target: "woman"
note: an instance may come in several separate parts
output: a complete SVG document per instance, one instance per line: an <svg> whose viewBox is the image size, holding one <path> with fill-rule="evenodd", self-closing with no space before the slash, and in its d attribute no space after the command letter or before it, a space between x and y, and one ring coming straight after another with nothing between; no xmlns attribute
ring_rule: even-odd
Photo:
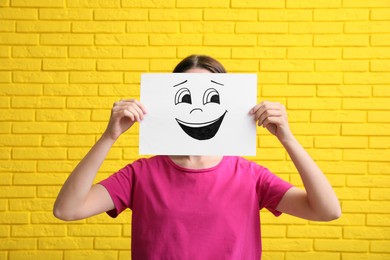
<svg viewBox="0 0 390 260"><path fill-rule="evenodd" d="M310 220L327 221L339 218L341 212L338 200L332 188L323 173L294 137L290 130L285 109L281 104L267 101L258 104L249 111L258 125L264 127L279 140L290 156L299 173L304 185L304 190L295 187L271 173L268 169L240 157L228 156L155 156L148 159L140 159L126 166L99 184L93 185L96 174L113 144L125 132L137 122L142 121L147 110L137 99L119 101L114 104L107 128L101 137L73 171L63 186L54 205L54 216L64 220L75 220L82 219L105 212L114 217L127 208L132 209L132 259L261 259L261 248L259 210L265 207L277 216L284 213ZM195 73L227 73L222 65L211 57L193 55L186 58L177 65L174 72Z"/></svg>

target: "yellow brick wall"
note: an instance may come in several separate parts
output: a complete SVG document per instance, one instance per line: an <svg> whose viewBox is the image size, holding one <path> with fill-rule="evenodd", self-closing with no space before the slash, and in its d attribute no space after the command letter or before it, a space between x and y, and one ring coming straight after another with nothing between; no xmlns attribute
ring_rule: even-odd
<svg viewBox="0 0 390 260"><path fill-rule="evenodd" d="M0 0L0 259L130 259L130 211L115 220L103 215L72 223L64 223L54 218L51 212L54 199L67 176L104 130L112 103L121 98L139 96L139 81L141 72L169 72L179 60L192 53L204 53L215 57L225 64L229 71L258 73L259 82L259 100L281 101L288 109L292 130L326 173L341 200L343 215L339 220L329 223L316 223L285 216L276 219L266 212L262 212L264 255L265 260L327 259L332 260L390 260L390 4L388 0L90 0ZM285 152L275 138L259 128L259 152L255 160L269 167L283 178L301 186L300 180ZM111 151L98 176L99 180L137 157L138 127L121 138Z"/></svg>

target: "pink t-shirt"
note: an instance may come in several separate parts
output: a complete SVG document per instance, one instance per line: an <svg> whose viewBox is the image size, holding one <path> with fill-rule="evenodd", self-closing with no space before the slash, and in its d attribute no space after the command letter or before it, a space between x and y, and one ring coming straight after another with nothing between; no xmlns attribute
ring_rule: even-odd
<svg viewBox="0 0 390 260"><path fill-rule="evenodd" d="M111 217L115 217L128 207L132 210L132 259L136 260L161 259L189 259L193 260L218 259L261 259L261 250L259 210L265 207L277 216L282 213L274 210L285 193L292 185L276 176L267 169L240 157L224 157L218 165L212 168L196 170L183 168L177 165L167 156L156 156L151 158L138 160L130 164L100 183L107 189L115 205L115 209L107 212Z"/></svg>

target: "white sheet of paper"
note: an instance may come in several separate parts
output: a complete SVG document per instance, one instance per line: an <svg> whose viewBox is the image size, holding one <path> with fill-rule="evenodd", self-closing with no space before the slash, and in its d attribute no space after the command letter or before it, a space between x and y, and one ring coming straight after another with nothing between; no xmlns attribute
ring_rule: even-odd
<svg viewBox="0 0 390 260"><path fill-rule="evenodd" d="M141 101L147 109L147 113L140 125L139 154L182 155L247 155L251 156L256 154L256 126L253 116L248 113L257 103L257 74L211 73L161 73L155 74L141 74Z"/></svg>

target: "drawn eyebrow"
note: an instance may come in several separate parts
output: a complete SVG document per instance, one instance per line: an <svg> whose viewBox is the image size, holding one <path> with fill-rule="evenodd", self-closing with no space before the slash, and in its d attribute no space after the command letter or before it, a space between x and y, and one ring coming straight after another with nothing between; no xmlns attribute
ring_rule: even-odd
<svg viewBox="0 0 390 260"><path fill-rule="evenodd" d="M173 86L174 87L181 85L187 82L187 80L184 81Z"/></svg>
<svg viewBox="0 0 390 260"><path fill-rule="evenodd" d="M224 86L224 84L217 82L213 80L211 80L211 82L219 85Z"/></svg>

